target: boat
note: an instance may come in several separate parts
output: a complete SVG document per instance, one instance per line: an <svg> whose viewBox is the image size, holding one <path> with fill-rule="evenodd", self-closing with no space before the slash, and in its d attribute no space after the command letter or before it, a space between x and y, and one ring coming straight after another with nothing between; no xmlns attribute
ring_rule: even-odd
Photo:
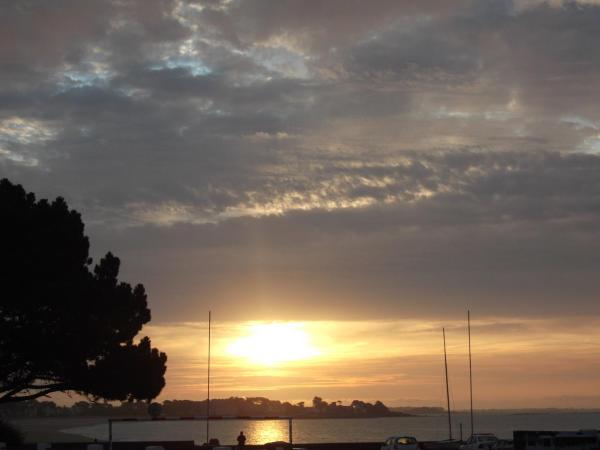
<svg viewBox="0 0 600 450"><path fill-rule="evenodd" d="M448 426L448 434L449 438L445 440L424 442L422 447L428 450L459 450L463 441L459 440L453 439L452 430L452 421L450 404L449 387L447 356L446 346L445 329L442 328L443 339L444 359L447 404Z"/></svg>

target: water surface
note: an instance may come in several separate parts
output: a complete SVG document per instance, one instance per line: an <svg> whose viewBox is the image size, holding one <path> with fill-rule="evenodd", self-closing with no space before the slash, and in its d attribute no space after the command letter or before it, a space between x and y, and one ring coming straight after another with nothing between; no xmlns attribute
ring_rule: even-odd
<svg viewBox="0 0 600 450"><path fill-rule="evenodd" d="M297 443L340 442L375 442L384 441L387 436L398 434L414 435L418 440L439 440L448 438L448 429L447 416L443 415L422 417L401 417L354 419L297 419L293 421L293 441ZM504 413L485 413L477 414L475 424L476 432L492 432L502 438L511 439L513 430L559 430L600 429L600 412L551 413L514 414ZM163 422L134 422L114 423L113 428L114 441L161 440L194 440L198 445L206 441L206 427L205 422L175 421ZM280 440L288 441L288 420L256 421L240 420L238 421L213 421L210 425L210 438L218 438L222 444L233 444L241 429L247 436L247 444L260 444ZM74 433L102 440L108 440L108 428L105 424L73 428L62 431ZM460 423L463 423L463 437L469 437L469 414L456 412L453 416L453 437L460 438Z"/></svg>

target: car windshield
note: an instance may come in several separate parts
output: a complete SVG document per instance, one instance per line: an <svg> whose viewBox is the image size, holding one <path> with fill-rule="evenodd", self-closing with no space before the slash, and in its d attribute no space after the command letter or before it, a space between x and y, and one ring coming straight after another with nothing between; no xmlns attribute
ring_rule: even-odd
<svg viewBox="0 0 600 450"><path fill-rule="evenodd" d="M490 442L497 441L497 438L494 436L481 436L480 435L479 440L485 442Z"/></svg>
<svg viewBox="0 0 600 450"><path fill-rule="evenodd" d="M409 437L402 437L397 439L397 443L403 445L408 445L413 444L417 441L413 438Z"/></svg>

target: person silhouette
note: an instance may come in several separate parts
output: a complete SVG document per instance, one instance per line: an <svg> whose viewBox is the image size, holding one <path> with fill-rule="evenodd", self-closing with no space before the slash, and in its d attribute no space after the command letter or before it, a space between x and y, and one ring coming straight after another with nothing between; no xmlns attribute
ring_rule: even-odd
<svg viewBox="0 0 600 450"><path fill-rule="evenodd" d="M244 435L243 431L240 431L240 433L237 438L238 446L238 448L243 448L245 445L246 440L246 436Z"/></svg>

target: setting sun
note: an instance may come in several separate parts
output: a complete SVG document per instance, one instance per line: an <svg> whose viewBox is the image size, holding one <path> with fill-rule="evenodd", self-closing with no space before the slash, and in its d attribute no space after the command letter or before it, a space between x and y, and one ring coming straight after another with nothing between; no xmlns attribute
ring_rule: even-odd
<svg viewBox="0 0 600 450"><path fill-rule="evenodd" d="M243 357L253 362L268 365L272 365L284 362L302 360L316 356L320 353L311 345L308 333L302 329L302 324L285 323L287 324L263 324L250 326L247 335L241 337L228 346L228 353L239 357Z"/></svg>

